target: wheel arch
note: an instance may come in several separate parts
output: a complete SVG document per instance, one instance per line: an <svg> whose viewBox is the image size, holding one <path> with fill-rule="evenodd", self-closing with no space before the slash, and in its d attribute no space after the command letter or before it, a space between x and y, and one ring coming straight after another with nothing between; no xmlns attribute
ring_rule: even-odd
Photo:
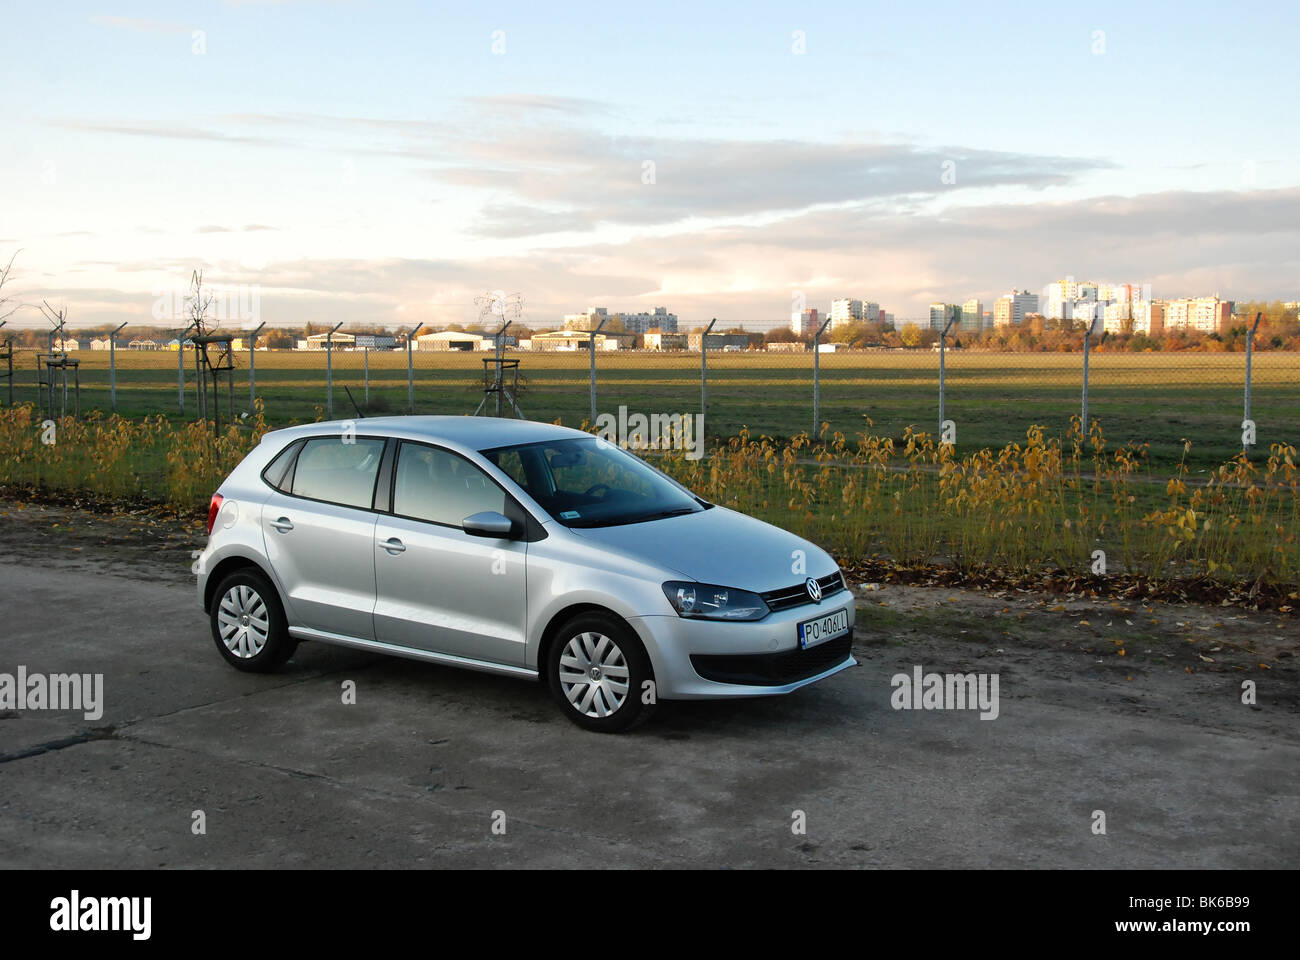
<svg viewBox="0 0 1300 960"><path fill-rule="evenodd" d="M629 623L627 619L609 607L593 602L577 602L560 609L551 617L543 631L538 650L537 666L538 680L546 683L547 658L552 647L558 638L563 624L579 615L595 613L609 616L621 624L633 639L644 648L644 644L637 630ZM653 673L653 662L649 655L649 651L645 651L647 659L651 661L651 668Z"/></svg>
<svg viewBox="0 0 1300 960"><path fill-rule="evenodd" d="M210 613L215 592L222 581L232 573L242 569L253 569L263 576L276 591L277 597L284 609L284 599L279 592L279 587L274 578L259 562L243 555L233 555L224 558L209 572L205 586L203 600L203 609L205 613Z"/></svg>

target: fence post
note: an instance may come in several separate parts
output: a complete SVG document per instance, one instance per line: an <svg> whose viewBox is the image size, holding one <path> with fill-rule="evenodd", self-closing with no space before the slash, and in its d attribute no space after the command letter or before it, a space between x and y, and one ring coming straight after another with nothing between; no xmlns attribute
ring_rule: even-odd
<svg viewBox="0 0 1300 960"><path fill-rule="evenodd" d="M363 347L363 366L364 388L364 402L369 406L370 396L369 367L369 361L368 359L370 346Z"/></svg>
<svg viewBox="0 0 1300 960"><path fill-rule="evenodd" d="M503 417L504 382L502 361L504 356L503 340L506 329L512 324L513 320L506 320L493 336L494 342L494 351L495 373L494 385L496 393L497 418ZM512 403L516 403L513 396Z"/></svg>
<svg viewBox="0 0 1300 960"><path fill-rule="evenodd" d="M412 345L418 331L422 327L422 323L418 323L407 333L406 340L406 347L408 367L408 414L414 415L413 366Z"/></svg>
<svg viewBox="0 0 1300 960"><path fill-rule="evenodd" d="M255 352L257 335L265 325L265 321L251 332L249 339L249 410L250 416L255 408ZM232 387L233 385L233 372L232 374Z"/></svg>
<svg viewBox="0 0 1300 960"><path fill-rule="evenodd" d="M814 358L813 363L813 431L812 435L814 439L819 435L820 427L819 350L821 335L832 319L828 315L826 319L814 334L813 343Z"/></svg>
<svg viewBox="0 0 1300 960"><path fill-rule="evenodd" d="M341 321L328 332L326 340L327 364L326 376L327 382L327 408L326 410L327 418L333 419L332 393L332 335L343 325Z"/></svg>
<svg viewBox="0 0 1300 960"><path fill-rule="evenodd" d="M1085 443L1089 435L1089 420L1088 411L1090 368L1090 341L1095 318L1084 331L1083 342L1082 400L1081 409L1081 424L1083 436Z"/></svg>
<svg viewBox="0 0 1300 960"><path fill-rule="evenodd" d="M190 324L178 335L178 404L180 413L184 414L184 390L185 386L184 377L184 340L189 330L194 324Z"/></svg>
<svg viewBox="0 0 1300 960"><path fill-rule="evenodd" d="M701 410L700 416L702 424L705 420L707 409L707 337L717 322L717 318L712 318L709 324L701 335Z"/></svg>
<svg viewBox="0 0 1300 960"><path fill-rule="evenodd" d="M945 428L946 418L946 338L951 327L957 322L955 317L951 318L945 318L945 324L941 331L940 344L939 397L939 431L941 439Z"/></svg>
<svg viewBox="0 0 1300 960"><path fill-rule="evenodd" d="M115 342L117 334L129 323L125 322L109 334L109 348L110 356L109 375L110 397L110 412L116 412L115 367Z"/></svg>
<svg viewBox="0 0 1300 960"><path fill-rule="evenodd" d="M1252 385L1253 341L1263 312L1257 312L1256 316L1247 337L1246 362L1244 397L1244 411L1242 431L1243 443L1243 453L1248 453L1248 445L1245 441L1246 433L1245 421L1249 421L1251 417Z"/></svg>
<svg viewBox="0 0 1300 960"><path fill-rule="evenodd" d="M595 350L595 336L603 327L607 319L601 320L597 327L589 331L589 362L590 366L589 375L590 411L589 426L594 427L597 420L596 375Z"/></svg>

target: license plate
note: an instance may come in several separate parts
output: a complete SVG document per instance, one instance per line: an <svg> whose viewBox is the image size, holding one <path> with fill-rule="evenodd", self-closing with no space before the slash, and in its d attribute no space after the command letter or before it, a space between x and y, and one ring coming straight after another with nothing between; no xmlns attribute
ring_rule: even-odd
<svg viewBox="0 0 1300 960"><path fill-rule="evenodd" d="M847 609L842 609L822 617L798 623L798 636L801 648L806 649L845 633L849 628L849 617Z"/></svg>

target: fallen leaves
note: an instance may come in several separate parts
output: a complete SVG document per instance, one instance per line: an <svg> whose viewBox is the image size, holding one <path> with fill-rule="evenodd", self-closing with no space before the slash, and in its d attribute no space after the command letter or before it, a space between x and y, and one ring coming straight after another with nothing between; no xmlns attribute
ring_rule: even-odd
<svg viewBox="0 0 1300 960"><path fill-rule="evenodd" d="M1154 580L1141 576L1113 574L1103 578L1082 577L1059 569L1047 569L1033 573L1017 573L981 567L960 568L944 564L901 564L875 556L856 560L841 559L840 564L845 573L862 581L890 584L980 589L1004 595L1007 590L1043 593L1075 599L1112 599L1118 601L1143 601L1140 605L1144 612L1152 614L1156 603L1212 603L1224 607L1236 606L1247 610L1275 612L1290 619L1297 618L1297 605L1286 601L1298 599L1294 584L1257 582L1231 583L1207 578ZM1065 604L1059 602L1049 608L1053 612L1066 612ZM1152 625L1159 625L1159 617L1150 617Z"/></svg>

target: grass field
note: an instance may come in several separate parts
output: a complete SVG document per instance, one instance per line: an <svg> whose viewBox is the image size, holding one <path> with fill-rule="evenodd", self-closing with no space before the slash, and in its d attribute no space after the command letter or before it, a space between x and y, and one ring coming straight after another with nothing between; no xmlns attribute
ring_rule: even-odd
<svg viewBox="0 0 1300 960"><path fill-rule="evenodd" d="M1245 354L1179 353L1092 353L1089 415L1102 421L1109 443L1150 443L1153 464L1171 464L1181 457L1184 438L1194 443L1187 461L1199 470L1218 464L1240 451ZM979 353L954 350L947 354L945 415L956 424L958 448L968 450L1022 441L1030 424L1043 424L1049 435L1062 436L1080 408L1082 354ZM899 438L906 427L938 431L938 354L911 350L903 353L839 353L820 356L821 422L852 437L872 424L871 433ZM731 437L747 426L752 433L787 438L813 429L811 354L709 353L707 427L710 440ZM597 412L694 412L701 408L699 354L597 353ZM528 418L578 425L590 415L587 353L521 353L519 404ZM327 411L324 353L261 352L256 355L256 388L272 424L315 419ZM1260 351L1254 357L1252 417L1258 425L1257 450L1300 438L1300 354ZM471 414L482 398L483 354L418 352L414 356L414 412ZM344 385L369 412L407 413L407 372L405 352L369 353L369 404L365 404L365 354L337 351L333 356L333 416L352 415ZM117 411L127 416L179 416L176 352L117 353ZM82 409L109 409L108 358L105 352L81 351ZM34 354L15 352L14 398L36 400ZM233 399L236 416L249 408L248 353L237 355ZM192 359L187 356L185 417L193 417L195 406ZM0 383L0 403L8 399Z"/></svg>

